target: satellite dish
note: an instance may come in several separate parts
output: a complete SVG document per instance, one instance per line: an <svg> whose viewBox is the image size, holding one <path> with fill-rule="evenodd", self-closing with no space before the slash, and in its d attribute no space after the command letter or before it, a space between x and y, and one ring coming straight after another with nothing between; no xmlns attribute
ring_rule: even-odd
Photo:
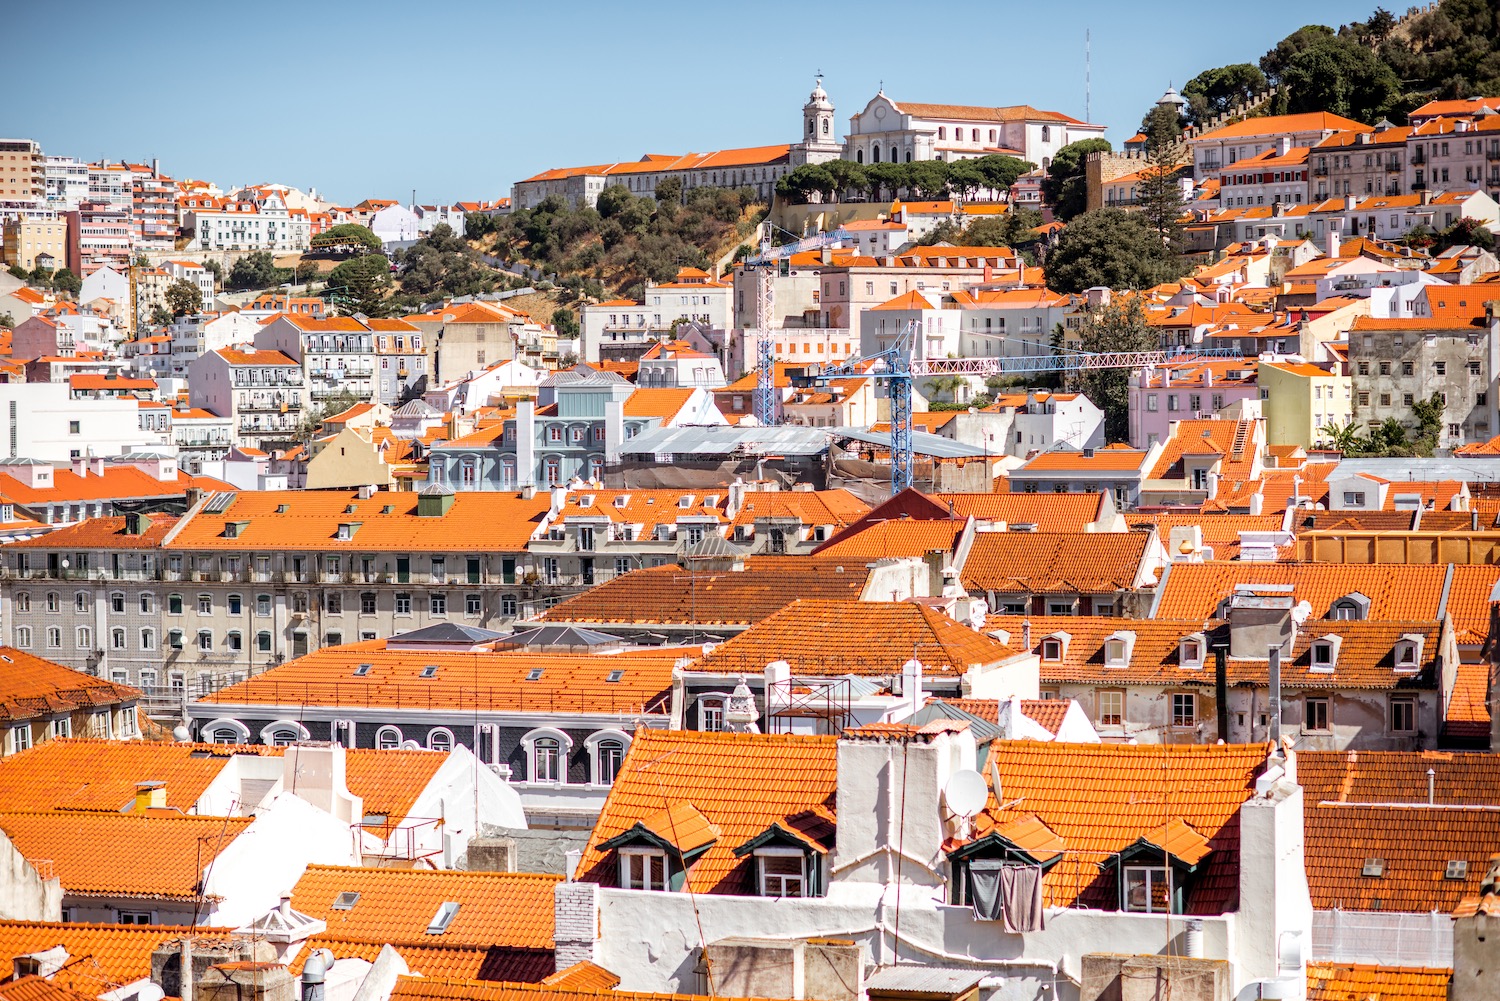
<svg viewBox="0 0 1500 1001"><path fill-rule="evenodd" d="M955 772L947 782L944 793L945 800L948 807L954 814L966 818L972 817L982 810L988 798L988 787L984 778L979 772L965 769Z"/></svg>

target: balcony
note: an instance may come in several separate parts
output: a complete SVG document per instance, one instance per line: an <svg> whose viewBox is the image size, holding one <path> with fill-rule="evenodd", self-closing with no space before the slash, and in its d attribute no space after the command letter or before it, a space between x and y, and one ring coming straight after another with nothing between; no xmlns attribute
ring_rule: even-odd
<svg viewBox="0 0 1500 1001"><path fill-rule="evenodd" d="M1500 160L1500 145L1492 145L1485 150L1485 159L1491 161Z"/></svg>
<svg viewBox="0 0 1500 1001"><path fill-rule="evenodd" d="M1329 168L1326 166L1313 167L1311 171L1312 176L1317 177L1327 177L1329 174Z"/></svg>
<svg viewBox="0 0 1500 1001"><path fill-rule="evenodd" d="M1402 164L1398 161L1391 160L1385 163L1384 168L1387 172L1396 173L1402 170Z"/></svg>
<svg viewBox="0 0 1500 1001"><path fill-rule="evenodd" d="M1426 164L1428 159L1425 153L1420 147L1412 152L1410 161L1412 165L1417 166Z"/></svg>

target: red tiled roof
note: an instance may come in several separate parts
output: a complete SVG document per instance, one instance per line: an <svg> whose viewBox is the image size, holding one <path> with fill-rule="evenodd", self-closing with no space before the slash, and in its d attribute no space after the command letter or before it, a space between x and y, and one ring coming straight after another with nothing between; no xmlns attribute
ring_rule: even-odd
<svg viewBox="0 0 1500 1001"><path fill-rule="evenodd" d="M228 932L217 929L63 922L0 921L0 961L9 961L19 956L48 950L60 945L68 952L70 961L50 979L51 983L97 998L102 993L149 977L152 971L151 954L161 943L191 934L200 942L224 939Z"/></svg>
<svg viewBox="0 0 1500 1001"><path fill-rule="evenodd" d="M1147 532L1066 533L1062 532L977 532L962 569L963 584L972 591L1043 593L1061 591L1087 593L1133 589L1152 536Z"/></svg>
<svg viewBox="0 0 1500 1001"><path fill-rule="evenodd" d="M1444 968L1429 968L1363 965L1342 965L1311 961L1307 967L1307 1001L1447 1001L1451 970Z"/></svg>
<svg viewBox="0 0 1500 1001"><path fill-rule="evenodd" d="M1213 616L1221 600L1231 594L1236 584L1292 584L1294 601L1309 601L1314 619L1325 617L1333 601L1356 591L1371 599L1370 620L1436 622L1446 565L1378 564L1248 563L1217 561L1200 563L1176 563L1165 576L1155 613L1158 618L1202 621Z"/></svg>

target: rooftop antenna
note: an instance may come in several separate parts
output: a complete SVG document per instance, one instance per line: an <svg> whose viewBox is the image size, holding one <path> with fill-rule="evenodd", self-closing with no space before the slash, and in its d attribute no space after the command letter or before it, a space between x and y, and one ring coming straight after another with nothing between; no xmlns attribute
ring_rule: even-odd
<svg viewBox="0 0 1500 1001"><path fill-rule="evenodd" d="M1085 34L1085 121L1091 121L1091 30L1086 27Z"/></svg>

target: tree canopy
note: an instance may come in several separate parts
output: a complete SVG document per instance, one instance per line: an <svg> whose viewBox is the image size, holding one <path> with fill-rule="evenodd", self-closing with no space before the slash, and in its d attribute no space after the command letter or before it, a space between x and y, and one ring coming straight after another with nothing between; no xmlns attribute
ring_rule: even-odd
<svg viewBox="0 0 1500 1001"><path fill-rule="evenodd" d="M966 199L976 198L981 191L1006 191L1022 173L1035 168L1032 163L1008 155L993 154L982 157L952 161L929 160L900 163L885 162L865 165L839 160L797 167L777 182L777 197L795 204L837 201L846 194L861 195L873 202L901 196L923 199L942 199L954 194Z"/></svg>
<svg viewBox="0 0 1500 1001"><path fill-rule="evenodd" d="M386 296L391 287L390 261L382 255L369 254L342 261L328 276L328 290L342 296L344 301L339 304L346 314L361 313L367 316L376 317L385 315L389 309Z"/></svg>
<svg viewBox="0 0 1500 1001"><path fill-rule="evenodd" d="M410 306L436 298L475 295L492 292L498 284L498 275L480 260L479 255L445 223L439 223L428 233L408 248L396 251L394 258L397 268L401 292L399 301Z"/></svg>
<svg viewBox="0 0 1500 1001"><path fill-rule="evenodd" d="M1062 147L1053 158L1048 167L1047 175L1042 182L1043 197L1052 206L1057 217L1065 221L1085 212L1087 204L1085 165L1087 155L1094 152L1108 152L1112 150L1111 142L1102 138L1092 138L1075 142Z"/></svg>
<svg viewBox="0 0 1500 1001"><path fill-rule="evenodd" d="M351 223L344 223L331 227L312 239L311 243L314 248L346 243L352 243L364 247L367 251L380 252L383 246L381 239L368 228L362 225Z"/></svg>
<svg viewBox="0 0 1500 1001"><path fill-rule="evenodd" d="M261 251L249 253L235 261L229 272L226 282L228 288L235 290L255 290L270 289L292 279L292 269L277 268L270 253Z"/></svg>
<svg viewBox="0 0 1500 1001"><path fill-rule="evenodd" d="M202 306L201 292L196 284L184 279L176 282L167 289L164 295L166 307L174 318L193 313L198 313Z"/></svg>
<svg viewBox="0 0 1500 1001"><path fill-rule="evenodd" d="M1077 293L1096 286L1118 289L1142 289L1180 278L1186 270L1181 261L1143 215L1114 208L1102 208L1078 216L1061 231L1046 258L1045 269L1047 286L1057 292Z"/></svg>
<svg viewBox="0 0 1500 1001"><path fill-rule="evenodd" d="M1148 325L1140 297L1131 297L1127 300L1114 299L1104 306L1085 315L1080 334L1081 349L1087 352L1144 351L1159 347L1159 337ZM1129 436L1129 384L1132 370L1123 368L1105 369L1086 369L1079 373L1080 386L1087 397L1104 411L1106 440L1112 442L1127 441Z"/></svg>
<svg viewBox="0 0 1500 1001"><path fill-rule="evenodd" d="M1190 125L1198 125L1227 112L1266 90L1268 83L1265 73L1257 66L1247 63L1238 63L1203 71L1186 83L1180 94L1187 101L1186 116Z"/></svg>

